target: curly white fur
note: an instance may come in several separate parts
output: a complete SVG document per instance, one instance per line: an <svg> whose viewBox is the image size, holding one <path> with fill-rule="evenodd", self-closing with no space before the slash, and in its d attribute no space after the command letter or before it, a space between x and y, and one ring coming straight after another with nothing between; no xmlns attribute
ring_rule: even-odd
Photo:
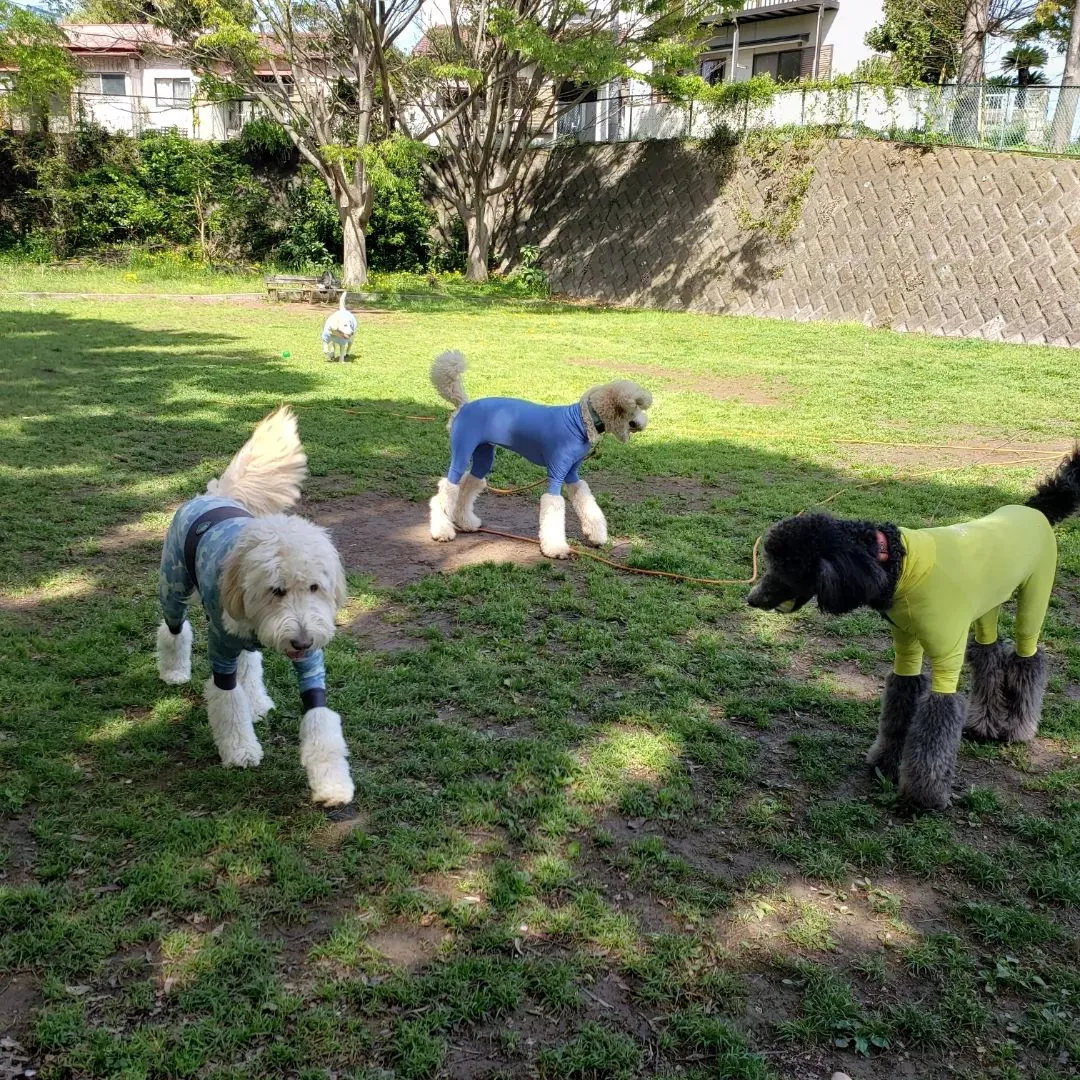
<svg viewBox="0 0 1080 1080"><path fill-rule="evenodd" d="M288 406L282 406L258 424L250 438L233 458L221 476L207 484L207 493L236 500L257 516L279 513L290 509L299 501L301 485L307 474L307 458L298 435L296 416Z"/></svg>
<svg viewBox="0 0 1080 1080"><path fill-rule="evenodd" d="M608 536L606 519L585 481L580 481L566 486L570 493L571 503L580 522L584 535L589 542L599 547L607 542Z"/></svg>
<svg viewBox="0 0 1080 1080"><path fill-rule="evenodd" d="M571 553L566 540L565 525L565 499L560 495L546 493L541 496L539 523L539 538L541 551L546 557L563 559L569 557Z"/></svg>
<svg viewBox="0 0 1080 1080"><path fill-rule="evenodd" d="M347 599L347 586L341 562L326 530L294 515L276 514L258 518L247 525L223 564L220 589L226 629L240 637L254 636L265 646L290 655L295 649L294 641L306 642L305 649L324 647L335 634L335 612Z"/></svg>
<svg viewBox="0 0 1080 1080"><path fill-rule="evenodd" d="M437 541L452 541L456 535L454 520L457 510L457 503L459 495L459 486L451 483L445 476L439 480L436 494L429 500L429 525L432 538Z"/></svg>
<svg viewBox="0 0 1080 1080"><path fill-rule="evenodd" d="M453 520L454 524L459 531L470 532L478 530L483 523L474 511L475 502L478 496L487 486L486 479L474 477L471 473L467 473L462 479L459 489Z"/></svg>
<svg viewBox="0 0 1080 1080"><path fill-rule="evenodd" d="M349 752L343 736L340 716L330 708L318 707L307 711L302 718L300 733L301 762L307 773L314 802L329 805L345 804L353 800L354 788L347 762Z"/></svg>
<svg viewBox="0 0 1080 1080"><path fill-rule="evenodd" d="M156 652L159 676L164 683L178 685L189 683L191 676L191 654L193 638L190 623L185 620L180 632L174 635L164 621L159 626L157 633L157 645Z"/></svg>
<svg viewBox="0 0 1080 1080"><path fill-rule="evenodd" d="M243 689L249 701L254 719L259 720L276 707L266 690L263 675L262 653L244 651L238 659L237 678L238 685Z"/></svg>
<svg viewBox="0 0 1080 1080"><path fill-rule="evenodd" d="M463 375L467 367L467 361L463 354L458 351L450 350L439 355L433 362L430 373L431 380L438 394L454 406L447 425L448 429L452 424L457 412L469 399L463 383Z"/></svg>
<svg viewBox="0 0 1080 1080"><path fill-rule="evenodd" d="M234 689L224 690L216 686L210 677L205 685L204 691L210 727L222 764L227 767L255 767L262 761L263 751L254 731L254 714L244 689L238 684Z"/></svg>

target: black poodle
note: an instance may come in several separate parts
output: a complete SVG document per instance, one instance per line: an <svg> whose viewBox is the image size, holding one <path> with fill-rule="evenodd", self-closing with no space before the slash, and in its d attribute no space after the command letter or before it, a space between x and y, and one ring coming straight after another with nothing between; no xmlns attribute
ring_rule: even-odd
<svg viewBox="0 0 1080 1080"><path fill-rule="evenodd" d="M987 517L947 527L917 530L815 514L787 518L771 528L763 541L767 569L747 598L750 606L792 613L816 597L821 611L840 615L864 606L880 611L892 626L895 651L894 670L886 680L878 736L867 757L868 763L899 783L901 797L918 806L942 810L949 805L955 760L963 732L982 739L1029 741L1037 731L1048 672L1039 639L1056 571L1056 541L1051 527L1080 509L1080 447L1042 484L1026 506L1005 506ZM1015 649L1007 649L997 638L998 608L1016 592ZM969 709L957 689L972 625L976 639L971 649L973 684ZM930 659L931 674L922 673L924 652Z"/></svg>

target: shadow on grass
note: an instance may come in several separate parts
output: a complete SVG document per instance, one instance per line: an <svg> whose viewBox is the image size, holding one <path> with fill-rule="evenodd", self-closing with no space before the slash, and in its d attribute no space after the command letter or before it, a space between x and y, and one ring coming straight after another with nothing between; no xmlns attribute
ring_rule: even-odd
<svg viewBox="0 0 1080 1080"><path fill-rule="evenodd" d="M28 604L0 612L0 811L12 837L0 863L0 967L41 980L46 998L27 1044L59 1070L77 1073L291 1075L371 1061L405 1076L468 1075L470 1061L521 1076L542 1059L548 1076L586 1075L598 1057L610 1076L654 1075L681 1062L726 1062L724 1076L771 1076L751 1045L780 1047L769 1060L784 1068L783 1037L833 1047L837 1038L909 1040L917 1015L897 1017L873 994L856 993L833 969L871 953L889 966L890 994L939 1019L919 1058L927 1075L952 1038L982 1029L950 1012L965 995L987 1009L972 973L978 952L920 958L930 983L876 945L894 913L884 885L853 887L841 912L802 878L836 889L857 874L900 882L897 893L934 906L910 914L913 927L964 929L914 884L919 877L987 873L948 818L901 824L889 818L889 798L855 764L873 729L874 702L792 672L793 659L874 666L887 646L877 617L773 619L745 608L742 589L707 590L619 575L595 564L486 565L424 578L388 595L430 630L425 648L393 656L368 653L342 634L328 650L331 703L342 713L353 756L360 826L337 832L309 804L297 754L298 703L285 660L267 657L267 680L279 708L263 723L264 765L247 773L219 768L197 691L207 667L200 649L190 687L162 687L154 669L156 541L171 502L193 495L244 440L263 408L227 400L254 388L270 402L314 389L314 381L239 351L229 367L198 352L227 337L137 333L104 320L59 321L15 367L8 416L30 416L3 430L2 510L4 583ZM753 538L771 522L851 484L852 476L757 446L651 437L604 449L588 476L638 563L685 573L745 577ZM342 476L401 498L427 494L446 462L443 422L407 422L431 407L412 400L325 400L301 409L301 429L316 475ZM1005 500L1001 490L922 479L850 493L830 504L839 512L917 524L979 515ZM1023 819L986 796L964 807L1004 848ZM48 359L66 332L94 333L98 346L75 367ZM385 934L434 943L407 973L388 958ZM620 499L628 477L689 477L695 486ZM963 773L997 787L1007 763L970 758ZM1032 948L1056 939L1049 923L1022 923ZM978 910L981 927L1020 916ZM26 347L33 321L20 315L14 328ZM525 477L524 467L502 460L503 476ZM22 410L37 397L50 405L43 415ZM1029 819L1047 803L1025 794ZM384 518L387 537L410 525ZM367 573L362 549L350 569Z"/></svg>

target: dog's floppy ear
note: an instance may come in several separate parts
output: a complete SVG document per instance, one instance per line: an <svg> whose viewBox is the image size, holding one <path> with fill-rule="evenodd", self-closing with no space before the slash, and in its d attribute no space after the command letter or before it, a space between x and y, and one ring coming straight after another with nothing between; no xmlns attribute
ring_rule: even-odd
<svg viewBox="0 0 1080 1080"><path fill-rule="evenodd" d="M883 568L866 552L859 551L853 552L843 551L820 559L816 592L819 608L825 613L835 615L845 614L875 599L887 585L888 578Z"/></svg>
<svg viewBox="0 0 1080 1080"><path fill-rule="evenodd" d="M342 562L335 549L332 576L332 587L336 609L342 608L348 600L348 590L346 577Z"/></svg>
<svg viewBox="0 0 1080 1080"><path fill-rule="evenodd" d="M234 547L225 561L219 583L219 589L222 608L225 614L238 623L245 622L247 617L241 574L243 543L241 538Z"/></svg>

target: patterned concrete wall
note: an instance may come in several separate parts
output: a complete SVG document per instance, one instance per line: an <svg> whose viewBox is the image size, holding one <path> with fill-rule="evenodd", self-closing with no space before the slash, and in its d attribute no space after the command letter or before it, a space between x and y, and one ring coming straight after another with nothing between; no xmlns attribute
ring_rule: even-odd
<svg viewBox="0 0 1080 1080"><path fill-rule="evenodd" d="M551 151L533 172L518 237L541 246L555 291L602 302L809 320L855 321L906 330L1008 341L1080 346L1080 162L950 148L923 149L869 141L826 142L812 151L815 172L797 228L784 242L745 225L748 210L753 216L769 181L738 155L671 142L569 148Z"/></svg>

